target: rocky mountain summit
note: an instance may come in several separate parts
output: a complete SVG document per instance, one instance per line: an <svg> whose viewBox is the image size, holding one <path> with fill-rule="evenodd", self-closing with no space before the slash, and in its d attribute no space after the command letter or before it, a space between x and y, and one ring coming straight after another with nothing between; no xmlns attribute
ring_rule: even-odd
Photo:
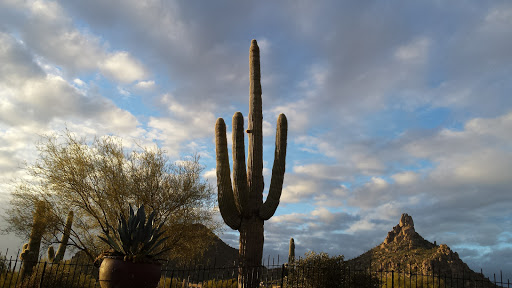
<svg viewBox="0 0 512 288"><path fill-rule="evenodd" d="M433 270L437 273L449 275L470 276L474 279L482 275L473 271L460 259L458 253L453 251L445 244L437 245L426 240L415 231L413 219L410 215L403 213L401 217L399 224L394 226L382 243L361 255L347 262L351 265L358 268L366 268L371 266L372 270L376 271L380 269L400 271L412 269L413 273L426 274L431 274Z"/></svg>

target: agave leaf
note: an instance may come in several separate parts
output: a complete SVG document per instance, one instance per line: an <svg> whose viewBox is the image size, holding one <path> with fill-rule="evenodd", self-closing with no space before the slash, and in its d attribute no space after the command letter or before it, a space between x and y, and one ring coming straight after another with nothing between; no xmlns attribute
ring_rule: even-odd
<svg viewBox="0 0 512 288"><path fill-rule="evenodd" d="M140 220L143 222L145 222L146 218L145 210L144 205L143 203L138 209L137 214L138 217L140 217Z"/></svg>
<svg viewBox="0 0 512 288"><path fill-rule="evenodd" d="M155 234L149 242L145 245L145 249L152 249L159 246L161 243L162 242L166 240L171 237L165 237L161 239L162 234L163 236L163 231L162 233L156 234Z"/></svg>
<svg viewBox="0 0 512 288"><path fill-rule="evenodd" d="M161 239L153 245L151 246L147 249L147 253L148 255L150 254L157 248L166 240L170 237L166 237Z"/></svg>
<svg viewBox="0 0 512 288"><path fill-rule="evenodd" d="M111 244L108 240L101 236L98 236L99 238L110 246Z"/></svg>
<svg viewBox="0 0 512 288"><path fill-rule="evenodd" d="M149 242L154 234L153 221L155 214L154 210L150 215L147 221L144 231L144 238L143 242L145 243Z"/></svg>
<svg viewBox="0 0 512 288"><path fill-rule="evenodd" d="M172 249L172 247L167 247L169 248L164 249L159 252L150 256L155 257L156 257Z"/></svg>
<svg viewBox="0 0 512 288"><path fill-rule="evenodd" d="M100 237L100 239L108 244L113 249L125 255L135 255L143 257L152 257L152 255L169 237L162 238L164 231L163 232L164 222L157 226L154 221L156 213L155 211L147 215L145 209L144 204L134 211L134 209L130 204L129 209L129 217L127 218L120 214L118 221L117 229L112 228L109 224L108 228L115 233L112 238L107 231L105 237ZM158 255L171 249L170 248L159 252Z"/></svg>
<svg viewBox="0 0 512 288"><path fill-rule="evenodd" d="M124 243L124 242L128 241L129 237L129 233L127 230L127 225L126 221L122 215L121 216L121 217L118 222L119 222L118 228L118 232L120 240Z"/></svg>
<svg viewBox="0 0 512 288"><path fill-rule="evenodd" d="M127 227L129 236L130 234L131 236L134 230L135 232L137 225L138 217L136 217L134 212L130 204L130 216L128 219Z"/></svg>
<svg viewBox="0 0 512 288"><path fill-rule="evenodd" d="M108 239L103 238L105 237L99 236L98 236L101 240L105 242L113 249L117 252L123 252L123 250L121 250L118 244L108 235L106 235Z"/></svg>
<svg viewBox="0 0 512 288"><path fill-rule="evenodd" d="M129 212L130 214L129 219L133 218L135 213L134 212L133 208L132 207L130 203L129 205Z"/></svg>

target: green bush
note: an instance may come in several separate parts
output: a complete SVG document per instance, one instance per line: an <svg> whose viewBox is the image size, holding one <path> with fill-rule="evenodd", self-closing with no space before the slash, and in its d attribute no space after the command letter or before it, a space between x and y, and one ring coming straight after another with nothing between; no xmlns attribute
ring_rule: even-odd
<svg viewBox="0 0 512 288"><path fill-rule="evenodd" d="M202 282L201 283L198 287L207 288L237 288L238 284L237 279L231 278L233 279L221 280L209 280ZM158 288L169 288L167 287L174 288L182 288L183 286L183 279L179 278L176 278L168 279L161 278L161 279L159 283ZM189 287L195 287L190 284L191 286Z"/></svg>
<svg viewBox="0 0 512 288"><path fill-rule="evenodd" d="M1 256L0 254L0 274L2 274L6 272L8 267L7 261L8 263L8 261L5 256Z"/></svg>
<svg viewBox="0 0 512 288"><path fill-rule="evenodd" d="M380 287L379 279L364 271L351 272L347 266L342 255L331 257L326 253L307 252L304 258L297 260L293 263L288 265L287 269L288 273L286 277L286 287L308 287L317 288L330 287L334 288L339 287L354 287L369 288Z"/></svg>
<svg viewBox="0 0 512 288"><path fill-rule="evenodd" d="M29 278L22 283L18 283L18 288L39 287L68 288L89 287L101 287L94 276L95 270L96 268L90 265L78 265L65 261L64 263L56 264L47 263L46 267L44 267L44 263L39 263ZM43 279L41 287L39 284L41 283L41 278ZM44 274L42 273L44 268Z"/></svg>

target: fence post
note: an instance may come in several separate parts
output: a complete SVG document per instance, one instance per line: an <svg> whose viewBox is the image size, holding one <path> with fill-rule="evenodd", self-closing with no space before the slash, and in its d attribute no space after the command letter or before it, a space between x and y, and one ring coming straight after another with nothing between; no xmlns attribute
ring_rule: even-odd
<svg viewBox="0 0 512 288"><path fill-rule="evenodd" d="M45 260L43 267L43 269L40 282L39 287L42 287L45 273L46 265L47 267L47 263Z"/></svg>
<svg viewBox="0 0 512 288"><path fill-rule="evenodd" d="M392 275L391 287L394 288L394 270L391 271Z"/></svg>

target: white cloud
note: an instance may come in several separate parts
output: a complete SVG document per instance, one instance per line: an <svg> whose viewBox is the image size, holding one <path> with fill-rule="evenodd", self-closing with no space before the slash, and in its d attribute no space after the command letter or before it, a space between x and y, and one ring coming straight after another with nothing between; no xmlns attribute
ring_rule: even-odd
<svg viewBox="0 0 512 288"><path fill-rule="evenodd" d="M405 171L407 172L403 172L394 174L391 176L395 182L396 183L399 185L409 185L413 184L418 181L419 177L420 176L416 173L411 171Z"/></svg>
<svg viewBox="0 0 512 288"><path fill-rule="evenodd" d="M135 81L144 79L147 74L144 67L127 52L125 51L120 51L106 56L104 60L100 62L99 66L101 70L107 77L112 78L120 82L125 83L130 83Z"/></svg>
<svg viewBox="0 0 512 288"><path fill-rule="evenodd" d="M282 203L296 203L302 201L307 198L312 196L316 193L318 193L318 187L314 181L303 179L295 179L292 181L290 181L291 175L287 175L285 178L285 183L291 183L285 185L282 192L281 199Z"/></svg>
<svg viewBox="0 0 512 288"><path fill-rule="evenodd" d="M139 81L135 86L135 87L140 89L147 90L153 89L155 85L155 81L151 80L147 80L149 81Z"/></svg>
<svg viewBox="0 0 512 288"><path fill-rule="evenodd" d="M117 86L117 90L119 94L120 94L126 98L130 97L131 95L131 93L126 89L120 86Z"/></svg>
<svg viewBox="0 0 512 288"><path fill-rule="evenodd" d="M407 62L426 62L428 54L428 49L430 44L430 40L425 37L420 37L416 39L405 45L399 47L395 52L395 57L402 61Z"/></svg>
<svg viewBox="0 0 512 288"><path fill-rule="evenodd" d="M78 87L82 87L86 85L86 83L80 79L79 78L75 78L73 81L73 83L75 83Z"/></svg>

